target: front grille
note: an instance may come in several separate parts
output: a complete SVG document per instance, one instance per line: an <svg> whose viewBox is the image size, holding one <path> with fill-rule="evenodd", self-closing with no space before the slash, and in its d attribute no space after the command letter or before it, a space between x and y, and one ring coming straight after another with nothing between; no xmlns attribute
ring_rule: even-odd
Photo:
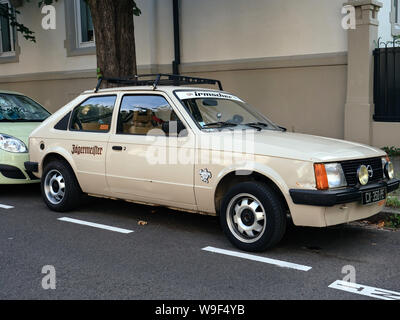
<svg viewBox="0 0 400 320"><path fill-rule="evenodd" d="M383 171L382 162L381 158L370 158L368 159L364 159L345 161L341 162L342 167L348 184L350 186L354 186L358 184L358 180L357 171L362 164L366 166L371 165L373 172L373 177L369 179L369 183L372 183L380 181L383 179Z"/></svg>

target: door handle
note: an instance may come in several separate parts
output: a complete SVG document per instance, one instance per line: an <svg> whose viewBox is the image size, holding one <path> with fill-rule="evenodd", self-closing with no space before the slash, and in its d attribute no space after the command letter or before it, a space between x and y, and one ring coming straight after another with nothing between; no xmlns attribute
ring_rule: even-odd
<svg viewBox="0 0 400 320"><path fill-rule="evenodd" d="M112 150L117 151L122 151L123 149L123 147L121 146L114 146L113 145Z"/></svg>

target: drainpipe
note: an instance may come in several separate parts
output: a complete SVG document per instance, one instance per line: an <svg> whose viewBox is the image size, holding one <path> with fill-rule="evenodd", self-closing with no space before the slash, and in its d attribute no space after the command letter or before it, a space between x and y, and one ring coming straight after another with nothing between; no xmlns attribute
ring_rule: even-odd
<svg viewBox="0 0 400 320"><path fill-rule="evenodd" d="M181 63L181 58L180 37L180 33L179 12L179 0L173 0L173 14L174 36L174 49L175 59L172 63L172 66L173 74L180 74L179 70L179 66Z"/></svg>

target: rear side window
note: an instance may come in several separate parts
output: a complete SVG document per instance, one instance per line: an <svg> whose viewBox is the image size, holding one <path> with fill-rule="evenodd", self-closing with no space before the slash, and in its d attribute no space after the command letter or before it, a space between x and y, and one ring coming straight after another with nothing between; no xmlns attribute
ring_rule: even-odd
<svg viewBox="0 0 400 320"><path fill-rule="evenodd" d="M76 131L91 132L109 132L110 128L113 111L116 100L116 96L114 95L112 96L102 96L89 98L80 105L74 109L72 117L70 126L70 130Z"/></svg>

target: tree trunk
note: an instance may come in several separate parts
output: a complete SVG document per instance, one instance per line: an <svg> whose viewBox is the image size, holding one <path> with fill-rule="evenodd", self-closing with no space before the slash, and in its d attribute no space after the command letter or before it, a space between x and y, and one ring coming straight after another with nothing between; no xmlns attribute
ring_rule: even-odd
<svg viewBox="0 0 400 320"><path fill-rule="evenodd" d="M123 78L132 77L137 74L135 42L134 27L133 0L87 0L91 12L95 34L97 61L97 66L104 77L115 78ZM117 85L104 82L103 86L110 87Z"/></svg>

